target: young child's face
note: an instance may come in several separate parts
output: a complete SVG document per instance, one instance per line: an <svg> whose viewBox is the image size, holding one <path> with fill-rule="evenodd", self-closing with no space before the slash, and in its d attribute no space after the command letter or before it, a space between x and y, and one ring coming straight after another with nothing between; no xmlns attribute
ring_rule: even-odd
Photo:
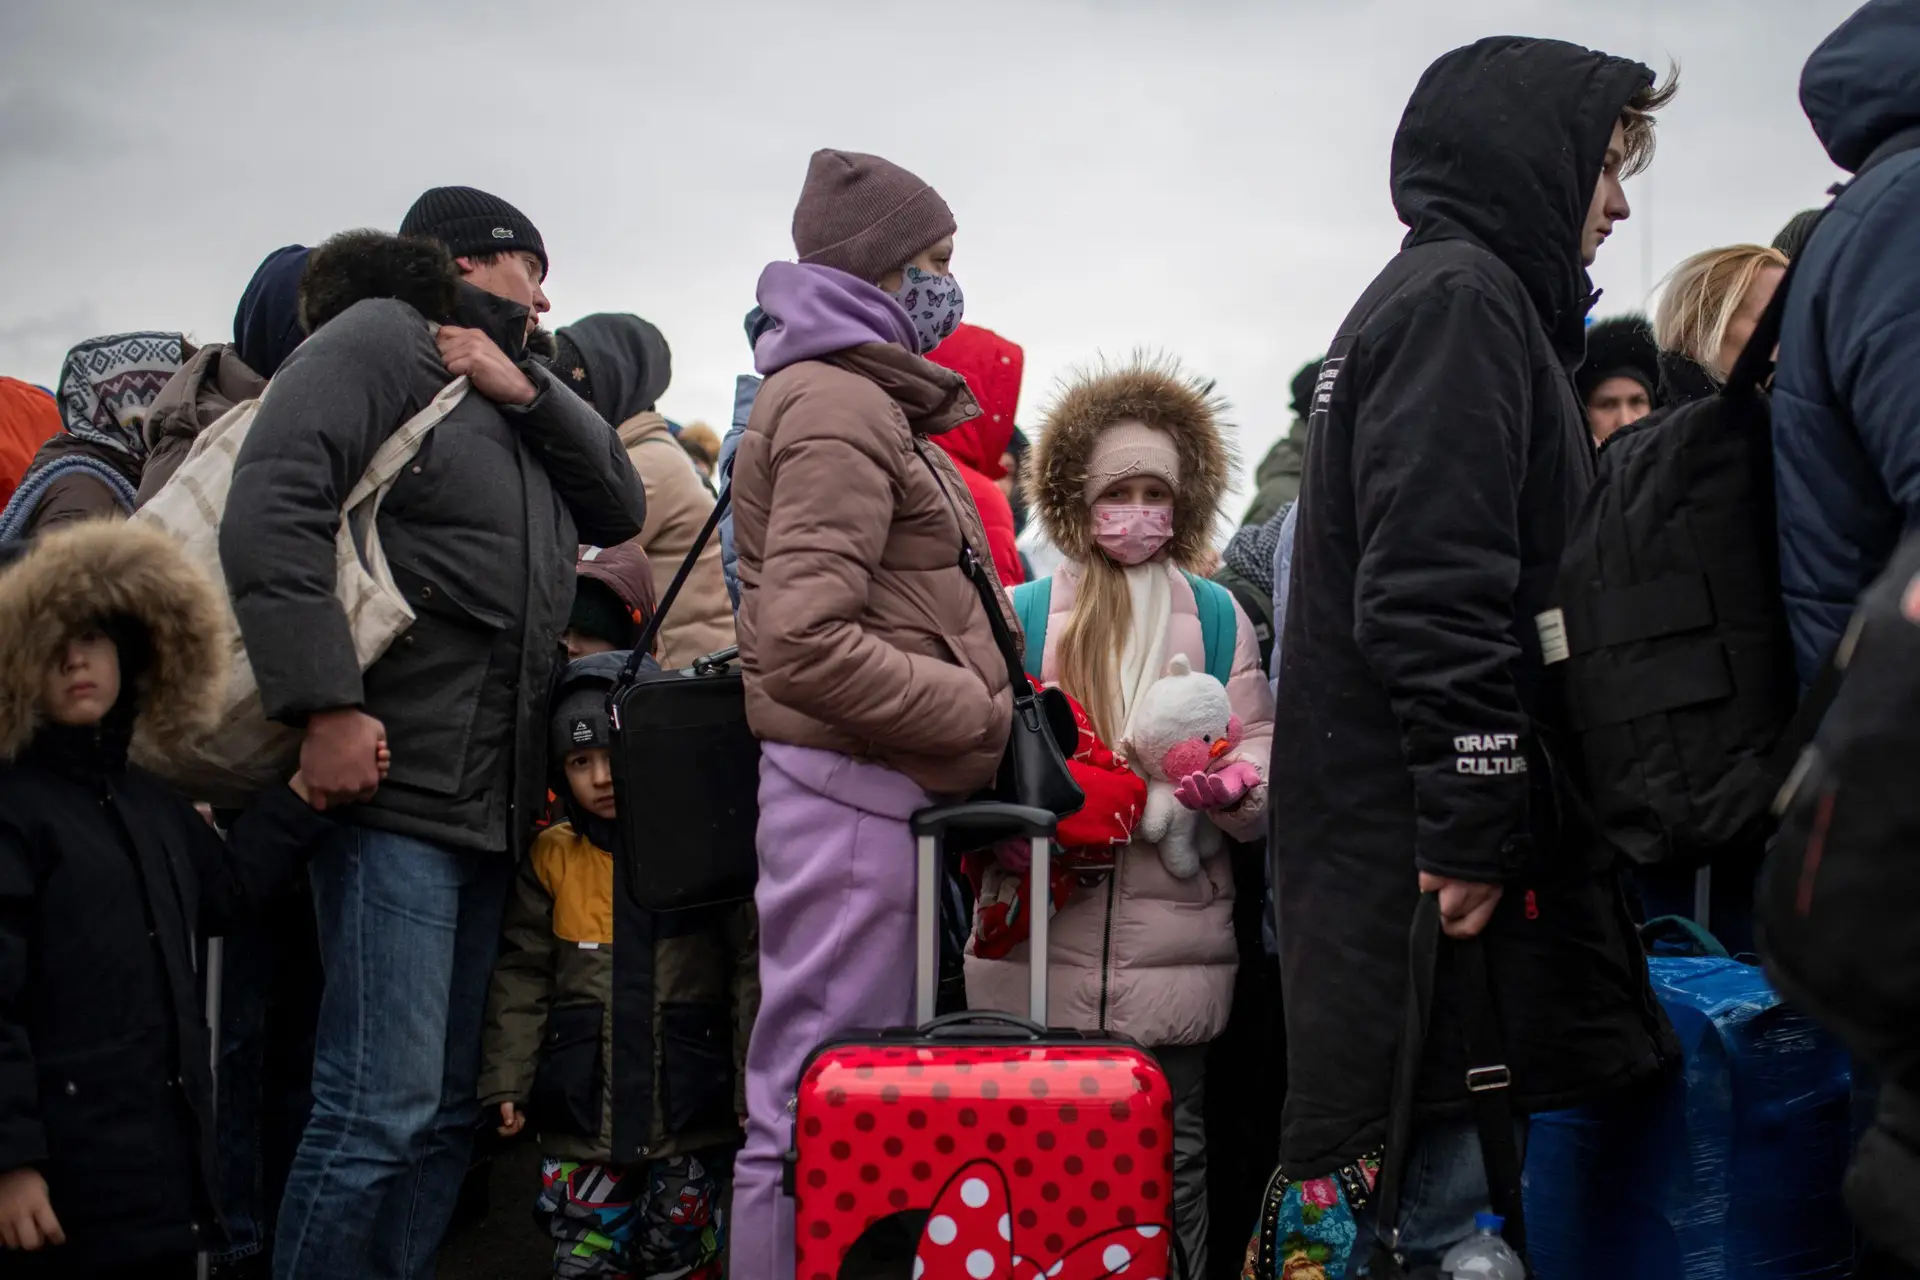
<svg viewBox="0 0 1920 1280"><path fill-rule="evenodd" d="M607 748L578 748L568 753L565 762L566 775L575 800L589 813L598 818L612 820L616 815L610 752Z"/></svg>
<svg viewBox="0 0 1920 1280"><path fill-rule="evenodd" d="M614 643L573 629L569 629L564 633L563 640L569 660L576 660L583 657L615 651L617 647Z"/></svg>
<svg viewBox="0 0 1920 1280"><path fill-rule="evenodd" d="M97 626L88 626L69 638L49 661L43 675L40 700L47 719L61 726L84 727L99 724L116 703L122 690L119 656L115 643Z"/></svg>

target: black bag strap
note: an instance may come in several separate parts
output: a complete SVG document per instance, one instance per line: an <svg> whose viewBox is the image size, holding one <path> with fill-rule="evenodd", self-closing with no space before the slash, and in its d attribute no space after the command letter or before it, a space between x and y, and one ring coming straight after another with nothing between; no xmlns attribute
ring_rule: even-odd
<svg viewBox="0 0 1920 1280"><path fill-rule="evenodd" d="M1503 1236L1524 1259L1525 1237L1522 1167L1511 1095L1511 1072L1506 1064L1482 941L1477 938L1451 943L1461 981L1468 1067L1464 1080L1471 1099L1494 1211L1505 1220ZM1377 1187L1374 1230L1378 1244L1399 1257L1399 1210L1405 1169L1413 1139L1418 1083L1429 1033L1436 969L1442 939L1438 895L1425 893L1419 901L1409 937L1409 991L1395 1072L1387 1141Z"/></svg>
<svg viewBox="0 0 1920 1280"><path fill-rule="evenodd" d="M1773 297L1729 375L1722 394L1745 395L1760 387L1772 372L1774 351L1782 332L1786 302L1798 263L1791 260ZM1822 210L1807 234L1806 243L1810 243L1821 222L1851 185L1876 166L1897 155L1920 147L1920 124L1897 132L1880 143L1857 168L1853 180L1830 187L1832 199Z"/></svg>
<svg viewBox="0 0 1920 1280"><path fill-rule="evenodd" d="M668 613L730 505L731 487L729 482L717 496L714 507L666 591L657 604L652 617L635 645L614 686L613 695L618 695L631 685L645 658L651 651Z"/></svg>
<svg viewBox="0 0 1920 1280"><path fill-rule="evenodd" d="M1463 1017L1468 1066L1465 1078L1479 1135L1492 1209L1504 1219L1503 1236L1524 1260L1527 1251L1522 1182L1523 1163L1516 1134L1510 1072L1498 1022L1483 941L1476 938L1453 944L1464 996Z"/></svg>
<svg viewBox="0 0 1920 1280"><path fill-rule="evenodd" d="M1755 395L1772 373L1774 365L1773 353L1781 337L1787 300L1797 269L1797 259L1789 263L1773 296L1729 374L1720 394L1730 397Z"/></svg>
<svg viewBox="0 0 1920 1280"><path fill-rule="evenodd" d="M1410 933L1408 991L1394 1077L1385 1150L1376 1190L1375 1233L1380 1245L1398 1255L1401 1185L1412 1140L1415 1104L1431 1009L1440 920L1437 896L1429 894L1420 898Z"/></svg>
<svg viewBox="0 0 1920 1280"><path fill-rule="evenodd" d="M989 579L990 576L966 536L966 524L947 485L916 437L912 443L914 451L926 467L953 514L960 533L961 547L958 566L974 586L985 609L996 644L1008 666L1011 687L1016 697L1029 688L1019 649L1000 607L998 595Z"/></svg>

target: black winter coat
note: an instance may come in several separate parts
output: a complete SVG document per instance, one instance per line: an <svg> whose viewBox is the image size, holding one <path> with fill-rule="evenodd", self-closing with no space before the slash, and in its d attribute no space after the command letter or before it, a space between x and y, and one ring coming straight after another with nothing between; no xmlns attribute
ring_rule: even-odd
<svg viewBox="0 0 1920 1280"><path fill-rule="evenodd" d="M546 794L546 700L572 602L578 542L615 546L639 535L645 518L645 492L613 428L541 366L521 361L538 394L527 407L502 406L473 390L427 438L380 508L377 527L397 584L417 615L407 633L363 675L355 660L346 618L335 597L335 540L340 507L380 444L449 382L428 321L481 328L515 359L523 355L526 309L450 277L452 262L435 245L355 232L315 251L303 282L303 308L316 329L279 370L236 467L220 548L233 604L268 716L296 725L318 710L358 706L385 724L392 753L391 772L371 803L343 813L354 822L456 847L497 851L522 848Z"/></svg>
<svg viewBox="0 0 1920 1280"><path fill-rule="evenodd" d="M1557 42L1495 38L1442 57L1414 91L1393 146L1393 197L1410 235L1340 326L1312 404L1274 734L1272 855L1290 1059L1282 1155L1291 1177L1316 1177L1382 1143L1407 986L1408 940L1420 871L1507 886L1486 938L1517 1101L1526 1111L1572 1105L1660 1067L1665 1034L1614 871L1564 827L1555 797L1548 704L1533 619L1554 576L1564 537L1594 471L1585 417L1572 386L1591 289L1579 257L1580 234L1614 121L1632 93L1652 77L1645 67ZM1420 1097L1428 1114L1464 1106L1464 1047L1446 945Z"/></svg>
<svg viewBox="0 0 1920 1280"><path fill-rule="evenodd" d="M0 1271L33 1266L64 1277L193 1251L219 1243L212 1089L197 948L202 936L222 933L291 881L298 860L330 824L282 787L264 796L235 824L228 844L182 798L125 761L125 746L96 731L44 729L16 763L0 765L0 1171L38 1165L69 1244L43 1253L12 1258Z"/></svg>

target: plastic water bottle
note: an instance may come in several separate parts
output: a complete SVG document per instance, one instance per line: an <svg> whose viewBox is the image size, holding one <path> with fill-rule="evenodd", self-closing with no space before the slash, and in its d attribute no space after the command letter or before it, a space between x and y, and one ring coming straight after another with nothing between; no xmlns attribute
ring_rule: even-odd
<svg viewBox="0 0 1920 1280"><path fill-rule="evenodd" d="M1453 1247L1445 1256L1441 1265L1441 1276L1450 1280L1525 1280L1526 1273L1523 1262L1500 1235L1504 1222L1499 1215L1484 1212L1475 1215L1476 1234Z"/></svg>

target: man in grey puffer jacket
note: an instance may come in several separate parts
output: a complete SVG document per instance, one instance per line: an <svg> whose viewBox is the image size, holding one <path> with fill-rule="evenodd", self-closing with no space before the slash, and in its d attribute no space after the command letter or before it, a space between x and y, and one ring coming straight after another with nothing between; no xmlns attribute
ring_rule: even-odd
<svg viewBox="0 0 1920 1280"><path fill-rule="evenodd" d="M513 864L545 796L546 698L570 607L578 542L619 545L644 525L645 493L612 428L524 352L545 298L546 251L535 227L507 202L468 188L438 188L420 197L396 236L349 232L314 251L302 283L302 316L312 334L279 370L237 467L220 545L230 592L268 716L306 729L300 764L321 803L345 819L313 858L312 875L325 979L314 1067L314 1109L286 1189L276 1238L275 1275L326 1280L373 1275L428 1278L467 1162L478 1110L474 1095L486 993ZM416 619L392 649L362 674L335 590L335 542L342 504L380 444L460 374L472 385L386 495L376 519L382 547ZM391 772L381 779L374 752L382 738L391 744Z"/></svg>

